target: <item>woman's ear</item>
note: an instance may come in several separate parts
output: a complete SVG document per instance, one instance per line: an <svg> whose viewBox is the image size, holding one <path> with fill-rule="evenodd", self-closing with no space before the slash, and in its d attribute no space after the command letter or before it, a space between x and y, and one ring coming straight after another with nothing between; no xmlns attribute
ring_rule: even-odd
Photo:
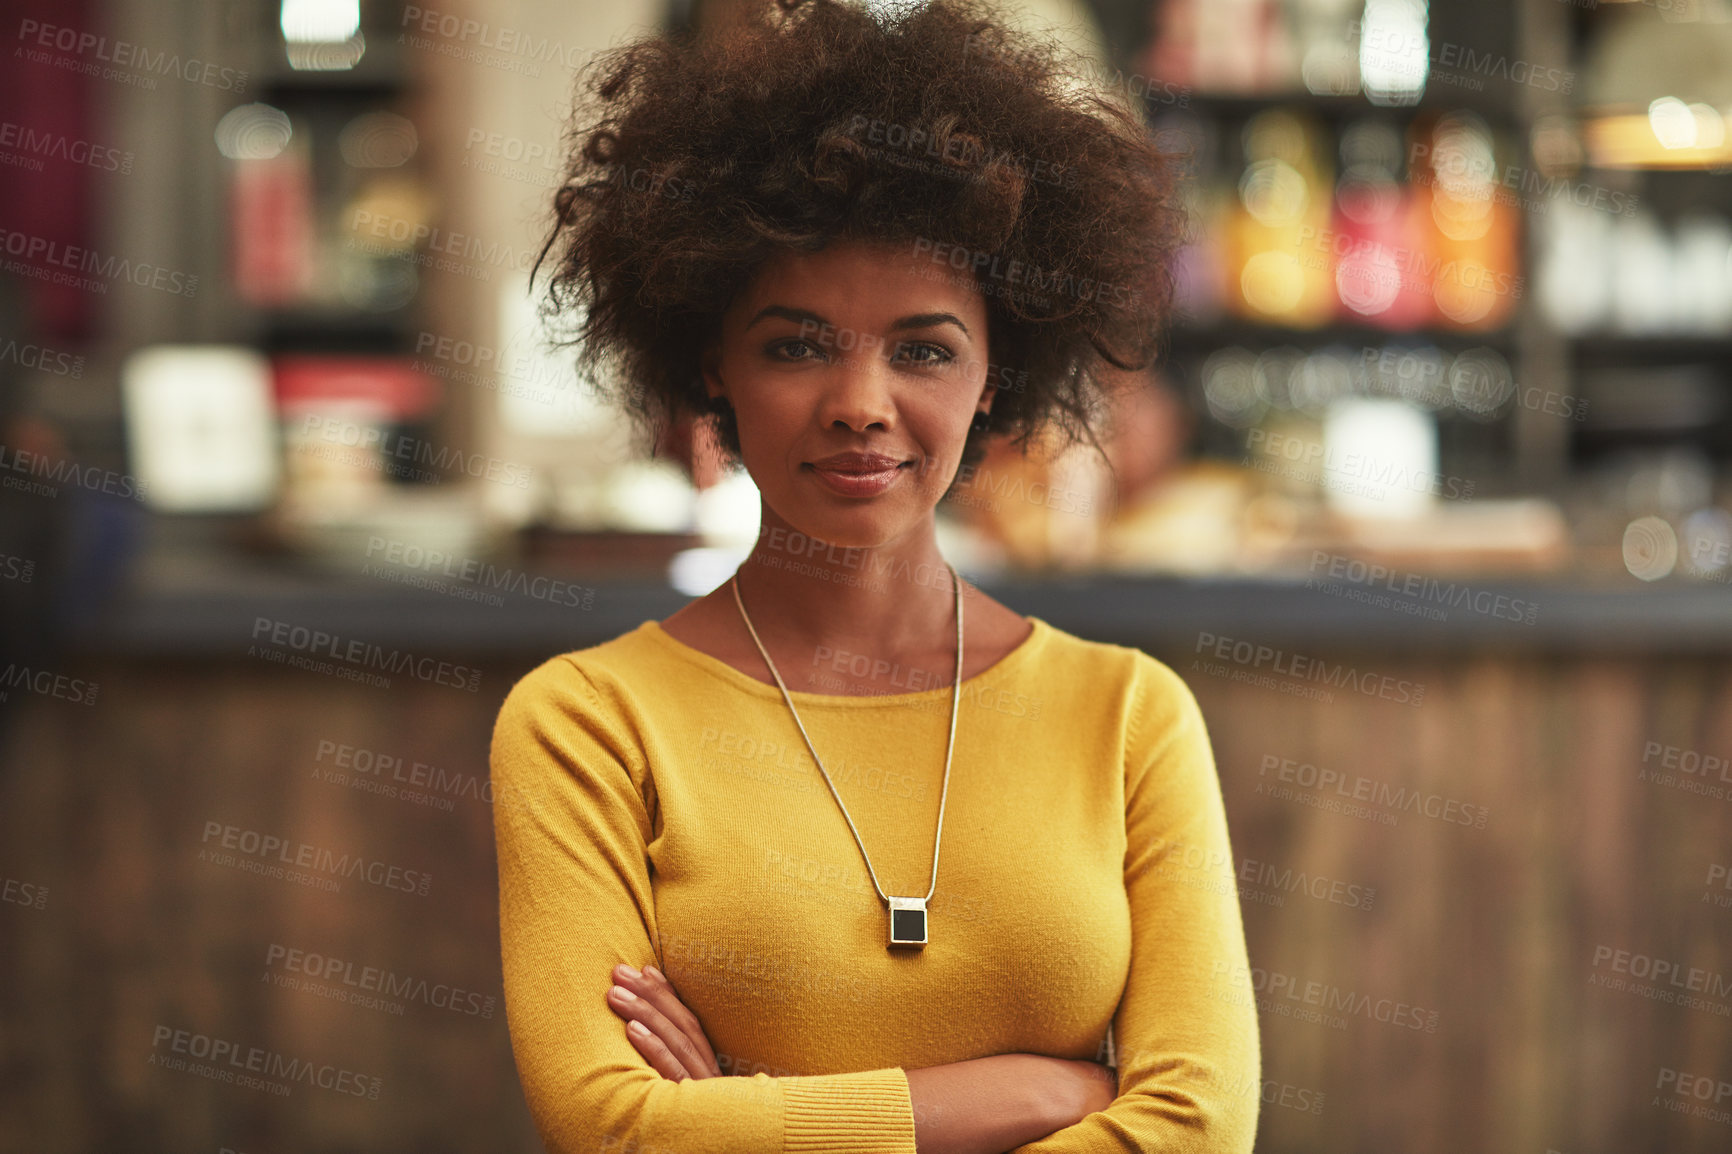
<svg viewBox="0 0 1732 1154"><path fill-rule="evenodd" d="M699 368L707 395L712 398L725 397L726 391L720 375L721 350L719 342L712 342L704 348L700 355Z"/></svg>
<svg viewBox="0 0 1732 1154"><path fill-rule="evenodd" d="M980 395L980 401L983 407L977 408L977 412L989 413L998 387L996 382L992 380L990 372Z"/></svg>

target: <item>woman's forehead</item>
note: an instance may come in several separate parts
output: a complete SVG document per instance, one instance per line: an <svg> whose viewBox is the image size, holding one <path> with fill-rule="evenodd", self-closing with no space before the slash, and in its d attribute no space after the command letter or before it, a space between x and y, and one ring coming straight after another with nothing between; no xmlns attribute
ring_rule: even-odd
<svg viewBox="0 0 1732 1154"><path fill-rule="evenodd" d="M838 241L815 252L783 250L767 260L733 306L736 317L743 325L768 306L809 310L834 321L834 314L846 314L863 323L870 320L887 324L904 316L950 312L962 318L971 330L986 316L984 293L973 277L931 261L917 241L848 241Z"/></svg>

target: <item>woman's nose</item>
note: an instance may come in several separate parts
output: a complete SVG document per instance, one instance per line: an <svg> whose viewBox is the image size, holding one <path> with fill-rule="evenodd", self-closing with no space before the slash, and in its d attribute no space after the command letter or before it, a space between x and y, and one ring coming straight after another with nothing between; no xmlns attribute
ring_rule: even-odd
<svg viewBox="0 0 1732 1154"><path fill-rule="evenodd" d="M840 422L852 430L862 431L873 425L887 427L893 423L896 415L890 367L877 357L855 351L839 356L828 373L820 417L824 424Z"/></svg>

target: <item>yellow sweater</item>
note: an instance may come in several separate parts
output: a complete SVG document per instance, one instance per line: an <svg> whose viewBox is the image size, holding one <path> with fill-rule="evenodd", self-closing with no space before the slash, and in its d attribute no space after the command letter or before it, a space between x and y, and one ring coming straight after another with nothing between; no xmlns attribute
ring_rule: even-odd
<svg viewBox="0 0 1732 1154"><path fill-rule="evenodd" d="M1107 1061L1110 1025L1120 1093L1108 1109L1018 1150L1019 1154L1251 1151L1261 1097L1259 1040L1223 805L1204 722L1187 685L1168 667L1137 649L1083 640L1032 617L1033 632L1015 651L964 683L927 946L914 952L887 947L887 916L854 839L777 690L674 638L652 620L609 642L549 659L516 684L500 709L492 744L505 1006L524 1095L548 1151L626 1154L916 1154L907 1070L1013 1051ZM952 691L896 670L878 671L873 686L921 686L879 696L835 696L823 687L874 677L868 661L841 654L782 672L816 748L855 822L887 895L924 895L929 885ZM658 965L705 1028L726 1077L668 1082L637 1053L605 998L616 963Z"/></svg>

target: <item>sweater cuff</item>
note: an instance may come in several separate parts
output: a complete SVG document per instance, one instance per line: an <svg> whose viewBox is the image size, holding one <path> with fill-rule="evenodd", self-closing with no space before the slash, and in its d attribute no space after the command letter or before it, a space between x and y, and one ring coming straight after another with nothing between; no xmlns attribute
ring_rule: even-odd
<svg viewBox="0 0 1732 1154"><path fill-rule="evenodd" d="M822 1152L856 1154L916 1154L911 1098L905 1071L900 1066L884 1069L843 1075L797 1076L784 1078L784 1154L816 1154Z"/></svg>

